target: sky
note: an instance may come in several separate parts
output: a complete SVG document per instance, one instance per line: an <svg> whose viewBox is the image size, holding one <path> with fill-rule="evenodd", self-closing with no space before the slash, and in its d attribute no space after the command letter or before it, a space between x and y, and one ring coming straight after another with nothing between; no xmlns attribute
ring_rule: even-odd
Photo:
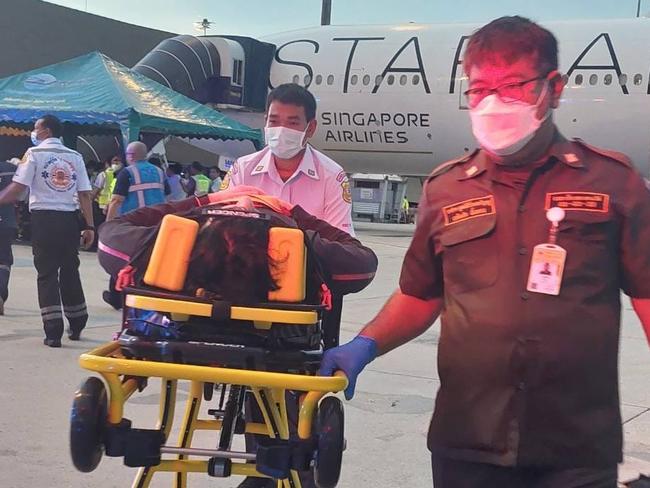
<svg viewBox="0 0 650 488"><path fill-rule="evenodd" d="M321 0L50 0L53 3L126 22L181 34L198 34L193 23L205 18L214 23L206 33L215 35L224 34L241 35L253 37L316 25L320 23ZM627 18L636 16L638 0L365 0L332 0L332 24L377 24L413 22L429 23L466 22L483 22L504 15L520 14L537 21L596 18ZM650 14L650 0L641 0L641 15Z"/></svg>

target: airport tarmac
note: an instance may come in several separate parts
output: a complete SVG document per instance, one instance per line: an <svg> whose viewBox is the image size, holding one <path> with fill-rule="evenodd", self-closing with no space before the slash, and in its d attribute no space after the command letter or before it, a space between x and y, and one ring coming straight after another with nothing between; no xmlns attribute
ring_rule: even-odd
<svg viewBox="0 0 650 488"><path fill-rule="evenodd" d="M123 488L130 486L136 470L123 466L121 459L104 457L96 471L86 474L77 472L71 463L68 444L70 407L74 392L87 373L76 364L79 354L109 340L118 326L120 315L102 302L101 293L108 281L93 253L81 253L81 272L91 319L81 342L71 343L65 338L61 350L44 347L36 291L36 280L29 246L14 246L15 262L12 272L10 296L4 317L0 317L0 485L4 488L69 487ZM439 328L435 325L421 337L372 363L360 377L355 398L346 404L346 433L347 443L340 487L384 487L397 486L417 488L431 487L430 461L426 446L426 434L437 386L436 355ZM650 472L650 356L644 333L626 298L624 298L620 362L622 410L624 420L626 462L618 472L622 481ZM361 240L376 251L380 263L377 277L367 289L346 299L343 316L341 341L346 341L354 336L365 323L372 318L397 285L401 262L413 230L411 225L359 224L355 227ZM148 387L129 401L125 414L138 428L153 428L157 414L158 383L152 380ZM236 487L241 478L217 479L201 475L189 475L189 487ZM214 448L216 440L213 434L198 436L200 447ZM163 474L154 478L153 487L171 487L171 476ZM177 415L182 415L187 385L181 385ZM208 407L202 406L204 416Z"/></svg>

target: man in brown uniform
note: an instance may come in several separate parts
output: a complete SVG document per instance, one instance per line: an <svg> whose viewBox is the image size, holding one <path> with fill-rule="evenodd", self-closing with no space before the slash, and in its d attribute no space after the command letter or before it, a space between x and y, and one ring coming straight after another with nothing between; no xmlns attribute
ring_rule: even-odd
<svg viewBox="0 0 650 488"><path fill-rule="evenodd" d="M557 70L557 43L551 33L522 17L503 17L479 29L469 41L463 64L470 84L466 94L474 133L482 149L437 168L427 180L418 210L418 225L403 264L400 286L376 318L350 343L326 352L321 373L344 369L351 382L346 395L351 398L357 374L374 358L422 334L441 313L442 325L438 354L440 385L428 438L435 487L615 488L622 446L617 363L620 320L620 290L628 294L650 340L650 194L625 156L564 139L553 123L552 112L558 105L565 81Z"/></svg>

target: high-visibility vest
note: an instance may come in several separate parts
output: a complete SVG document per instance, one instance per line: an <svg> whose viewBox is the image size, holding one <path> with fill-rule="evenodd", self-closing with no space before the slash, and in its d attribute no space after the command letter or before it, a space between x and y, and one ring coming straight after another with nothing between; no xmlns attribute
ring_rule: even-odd
<svg viewBox="0 0 650 488"><path fill-rule="evenodd" d="M409 200L406 198L404 198L402 202L402 210L406 211L407 212L409 211L410 205Z"/></svg>
<svg viewBox="0 0 650 488"><path fill-rule="evenodd" d="M115 174L112 168L109 168L104 171L105 177L103 186L99 194L97 199L98 205L102 208L106 207L110 203L116 180Z"/></svg>
<svg viewBox="0 0 650 488"><path fill-rule="evenodd" d="M123 169L129 173L130 182L128 195L123 202L120 209L120 215L122 215L136 209L165 202L164 185L164 176L161 170L152 164L146 161L140 161Z"/></svg>
<svg viewBox="0 0 650 488"><path fill-rule="evenodd" d="M211 181L209 178L202 174L198 174L191 177L195 180L195 189L194 196L201 196L205 195L209 192Z"/></svg>

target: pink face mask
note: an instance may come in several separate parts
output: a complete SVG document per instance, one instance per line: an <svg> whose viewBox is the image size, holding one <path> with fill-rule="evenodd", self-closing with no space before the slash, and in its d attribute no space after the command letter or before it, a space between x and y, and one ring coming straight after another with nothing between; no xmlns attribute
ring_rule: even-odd
<svg viewBox="0 0 650 488"><path fill-rule="evenodd" d="M550 107L542 119L538 119L536 115L540 104L549 89L546 82L535 104L530 104L520 101L506 103L500 100L496 94L492 94L486 97L474 108L470 110L470 115L473 133L481 147L491 153L501 156L511 155L522 149L533 137L544 121L549 117L551 112Z"/></svg>

